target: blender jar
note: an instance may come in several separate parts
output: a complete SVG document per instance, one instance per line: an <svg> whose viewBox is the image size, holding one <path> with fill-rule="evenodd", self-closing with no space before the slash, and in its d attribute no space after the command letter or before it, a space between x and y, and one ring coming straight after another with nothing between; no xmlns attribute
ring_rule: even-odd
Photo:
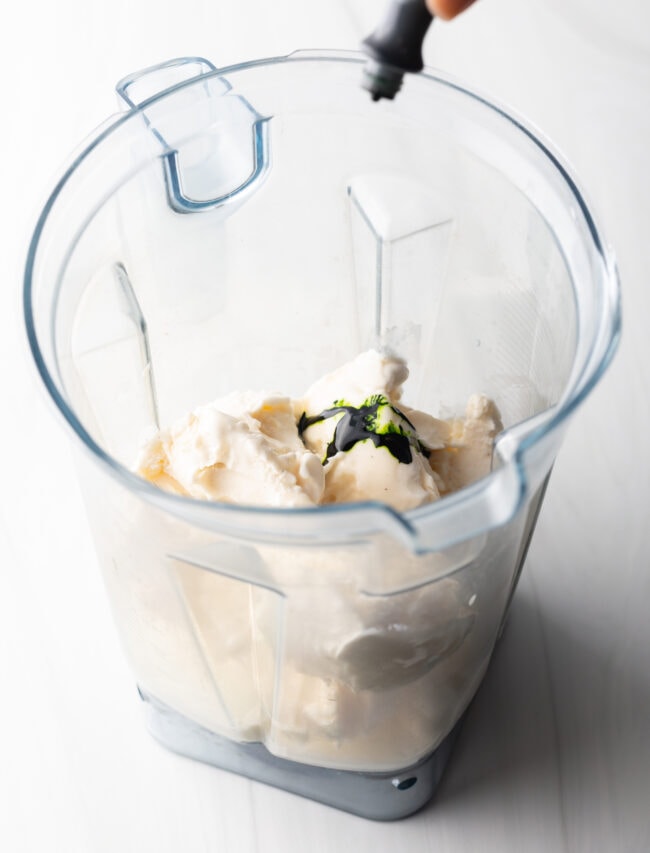
<svg viewBox="0 0 650 853"><path fill-rule="evenodd" d="M580 191L554 152L521 122L443 75L428 73L410 78L395 102L372 103L360 86L362 56L319 51L218 69L202 58L174 60L125 79L117 87L124 110L87 143L58 182L41 216L29 251L24 296L29 343L44 385L72 430L85 500L114 617L155 737L176 751L369 817L387 820L413 812L429 799L444 767L458 723L482 679L508 609L550 471L570 414L599 379L615 347L620 323L615 267ZM403 395L410 405L439 416L456 413L476 390L496 400L504 422L489 475L459 492L404 514L372 502L302 509L274 509L203 502L162 492L132 472L144 434L233 389L279 388L297 398L313 380L371 346L388 346L408 360L410 375Z"/></svg>

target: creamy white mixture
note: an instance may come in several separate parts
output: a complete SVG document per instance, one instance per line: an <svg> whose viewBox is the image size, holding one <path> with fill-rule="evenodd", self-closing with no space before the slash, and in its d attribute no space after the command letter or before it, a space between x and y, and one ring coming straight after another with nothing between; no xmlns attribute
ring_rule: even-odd
<svg viewBox="0 0 650 853"><path fill-rule="evenodd" d="M401 511L410 510L475 481L489 471L494 438L502 426L495 405L482 394L469 399L464 417L455 421L440 420L401 404L402 387L409 374L405 361L398 357L370 350L314 383L300 400L263 392L236 392L200 407L154 437L145 446L136 467L139 474L165 490L201 499L230 503L279 507L304 507L322 504L369 500L382 501ZM359 438L348 448L326 455L337 430L341 431L345 417L374 418L365 438ZM402 460L382 442L393 439L407 446L408 461ZM312 419L334 410L332 414L300 430L300 418Z"/></svg>
<svg viewBox="0 0 650 853"><path fill-rule="evenodd" d="M176 594L145 602L147 582L135 592L151 619L140 619L132 630L152 634L153 653L148 661L142 641L134 641L145 689L217 732L237 740L262 741L275 755L325 766L363 770L405 767L432 750L455 722L480 681L493 639L495 617L509 588L492 577L489 595L482 591L479 573L435 578L445 571L437 562L445 555L415 555L387 536L374 535L352 547L313 548L249 544L221 546L216 540L197 546L189 527L187 544L175 534L163 548L172 567ZM371 350L314 383L300 400L270 393L238 392L200 407L148 441L141 452L136 471L163 489L205 500L277 507L308 507L332 502L379 500L403 512L436 500L484 475L490 470L493 441L502 426L495 405L483 395L471 396L463 417L446 422L402 404L402 387L409 373L403 359ZM403 592L379 594L365 592L358 579L404 575ZM235 561L268 578L264 585L237 580L238 570L229 564L236 548ZM167 633L161 611L168 607L170 620L179 594L183 610Z"/></svg>

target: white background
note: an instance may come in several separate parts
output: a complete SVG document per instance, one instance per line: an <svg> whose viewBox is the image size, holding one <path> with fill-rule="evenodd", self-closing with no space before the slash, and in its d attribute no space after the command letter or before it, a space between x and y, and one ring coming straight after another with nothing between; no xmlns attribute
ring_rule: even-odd
<svg viewBox="0 0 650 853"><path fill-rule="evenodd" d="M261 851L437 851L607 851L641 853L650 849L650 343L650 6L640 0L482 0L455 23L438 23L426 43L426 59L522 112L550 137L573 165L618 256L624 296L624 334L619 353L602 383L577 414L559 457L506 633L473 707L435 801L420 814L396 824L375 824L169 754L154 743L144 731L135 687L121 656L103 592L70 459L67 435L43 400L26 351L18 298L29 230L61 164L90 131L115 110L114 83L126 73L174 56L203 54L219 65L303 48L354 48L379 20L383 0L94 0L39 1L5 10L0 37L2 104L0 242L5 272L0 290L0 680L0 850L87 853L110 851Z"/></svg>

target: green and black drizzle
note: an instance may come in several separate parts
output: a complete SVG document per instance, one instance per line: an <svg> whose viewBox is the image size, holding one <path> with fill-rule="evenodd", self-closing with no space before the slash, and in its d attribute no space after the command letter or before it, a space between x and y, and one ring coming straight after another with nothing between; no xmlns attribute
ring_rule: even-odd
<svg viewBox="0 0 650 853"><path fill-rule="evenodd" d="M348 452L359 442L370 440L377 447L385 447L400 463L407 464L413 462L413 450L428 456L429 450L418 440L415 428L408 418L383 395L377 394L368 398L359 407L350 405L341 400L334 401L334 405L317 415L308 416L304 411L298 422L298 430L301 437L310 426L335 416L342 415L336 424L333 437L327 446L323 466L339 452Z"/></svg>

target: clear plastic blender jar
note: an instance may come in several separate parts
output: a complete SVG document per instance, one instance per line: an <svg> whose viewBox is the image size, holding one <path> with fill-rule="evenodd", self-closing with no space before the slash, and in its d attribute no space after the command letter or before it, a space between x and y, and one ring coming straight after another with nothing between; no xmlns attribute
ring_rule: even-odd
<svg viewBox="0 0 650 853"><path fill-rule="evenodd" d="M220 69L201 59L175 60L124 79L117 87L125 109L88 142L58 182L40 218L28 257L24 297L29 342L44 385L72 431L86 503L113 613L155 736L176 751L366 816L385 820L411 813L429 799L440 777L455 731L486 670L521 568L549 473L572 411L598 381L615 348L619 327L618 285L614 264L579 189L554 152L520 121L444 76L429 73L410 78L396 101L373 103L359 85L363 56L319 51ZM443 417L457 412L475 390L494 398L504 420L489 475L454 495L403 514L377 502L280 510L203 502L163 492L131 472L144 434L233 389L279 388L296 397L316 378L372 346L388 346L407 359L411 373L403 397L414 407Z"/></svg>

